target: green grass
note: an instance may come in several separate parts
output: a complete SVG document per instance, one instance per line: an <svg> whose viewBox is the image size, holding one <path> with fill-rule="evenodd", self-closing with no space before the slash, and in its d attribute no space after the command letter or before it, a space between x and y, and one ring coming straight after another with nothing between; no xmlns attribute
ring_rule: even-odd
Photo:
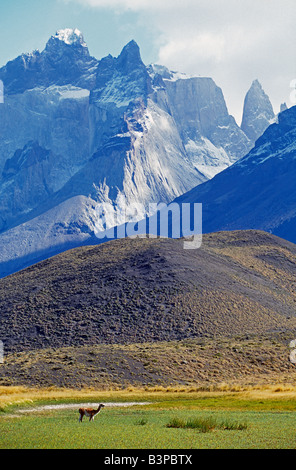
<svg viewBox="0 0 296 470"><path fill-rule="evenodd" d="M94 422L84 421L78 424L78 411L67 409L20 414L10 408L9 411L0 415L0 448L5 449L21 448L62 449L86 448L109 449L173 449L205 448L212 449L267 448L271 449L284 448L295 448L296 412L290 411L210 410L187 409L180 399L180 408L165 408L164 403L162 409L155 407L106 408L96 417ZM179 427L166 425L174 420L186 425ZM211 432L201 432L202 424L210 427Z"/></svg>

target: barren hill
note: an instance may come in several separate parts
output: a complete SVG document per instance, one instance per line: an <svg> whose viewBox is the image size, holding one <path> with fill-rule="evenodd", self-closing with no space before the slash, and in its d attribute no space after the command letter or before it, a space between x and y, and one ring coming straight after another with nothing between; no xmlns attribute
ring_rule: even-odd
<svg viewBox="0 0 296 470"><path fill-rule="evenodd" d="M0 334L6 353L44 348L106 344L136 343L177 340L200 337L221 337L246 334L296 333L296 246L270 234L254 231L219 232L204 236L202 247L196 250L184 250L182 240L154 239L128 239L112 241L102 245L79 248L61 254L0 280Z"/></svg>

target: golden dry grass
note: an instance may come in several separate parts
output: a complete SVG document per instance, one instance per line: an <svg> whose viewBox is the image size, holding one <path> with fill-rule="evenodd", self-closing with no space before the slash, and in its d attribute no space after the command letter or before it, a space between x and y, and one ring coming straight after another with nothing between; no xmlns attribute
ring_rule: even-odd
<svg viewBox="0 0 296 470"><path fill-rule="evenodd" d="M240 386L233 384L218 384L216 387L212 386L207 389L196 387L163 387L159 386L153 387L131 387L121 390L111 388L107 390L87 388L79 390L50 387L46 388L16 387L0 386L0 409L5 410L6 406L32 404L36 403L86 401L92 400L111 401L139 401L148 400L160 405L172 402L175 406L180 400L180 404L187 400L190 404L197 400L197 407L200 405L199 400L212 399L226 400L240 404L242 402L254 403L259 401L263 404L269 401L281 403L287 401L291 402L295 401L295 409L296 407L296 385L288 384L276 384L272 386L264 385L258 386Z"/></svg>
<svg viewBox="0 0 296 470"><path fill-rule="evenodd" d="M242 336L211 338L198 338L179 341L129 344L125 345L99 345L35 350L12 354L5 357L5 362L0 365L0 385L16 386L21 385L42 388L53 387L65 387L71 389L87 388L102 389L136 387L182 387L202 390L223 389L229 391L229 386L234 391L242 387L281 384L296 384L296 367L289 360L289 342L292 338L286 333L267 336Z"/></svg>

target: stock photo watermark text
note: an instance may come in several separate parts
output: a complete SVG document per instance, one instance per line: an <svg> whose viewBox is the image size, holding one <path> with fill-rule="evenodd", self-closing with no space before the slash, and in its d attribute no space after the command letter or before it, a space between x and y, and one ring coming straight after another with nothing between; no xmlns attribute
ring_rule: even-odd
<svg viewBox="0 0 296 470"><path fill-rule="evenodd" d="M0 80L0 104L3 104L4 102L4 85L2 80Z"/></svg>
<svg viewBox="0 0 296 470"><path fill-rule="evenodd" d="M296 79L293 79L290 83L290 88L292 88L292 90L290 94L290 100L293 105L295 105L296 103Z"/></svg>
<svg viewBox="0 0 296 470"><path fill-rule="evenodd" d="M96 204L96 212L97 222L95 230L95 234L98 239L107 239L132 238L136 237L141 238L170 238L177 239L184 238L184 249L195 249L200 248L202 241L202 204L196 203L181 203L162 204L150 203L147 211L142 204L137 203L127 204L121 199L120 204L100 203Z"/></svg>
<svg viewBox="0 0 296 470"><path fill-rule="evenodd" d="M4 346L3 341L0 340L0 364L3 363L4 363Z"/></svg>

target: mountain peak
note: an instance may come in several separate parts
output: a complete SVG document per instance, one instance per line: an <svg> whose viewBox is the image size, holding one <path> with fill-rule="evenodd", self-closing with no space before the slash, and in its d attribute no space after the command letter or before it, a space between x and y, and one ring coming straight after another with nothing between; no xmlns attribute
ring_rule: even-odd
<svg viewBox="0 0 296 470"><path fill-rule="evenodd" d="M66 29L61 29L57 31L55 35L51 36L46 45L45 51L49 52L53 50L55 54L57 50L63 50L71 48L77 51L81 51L83 55L88 54L88 50L86 42L84 40L83 34L76 27L75 29L69 28L64 28Z"/></svg>
<svg viewBox="0 0 296 470"><path fill-rule="evenodd" d="M140 54L140 50L138 45L136 41L132 39L125 45L122 51L129 51L127 52L133 51L138 52L136 53Z"/></svg>
<svg viewBox="0 0 296 470"><path fill-rule="evenodd" d="M134 69L144 65L142 61L140 53L140 49L136 41L132 40L130 42L126 44L122 50L118 58L118 61L120 65L124 68L126 72L129 72Z"/></svg>
<svg viewBox="0 0 296 470"><path fill-rule="evenodd" d="M270 102L268 95L265 92L261 84L258 79L254 79L247 93L246 98L251 96L258 92L259 92L260 96L261 94L267 102L267 100Z"/></svg>
<svg viewBox="0 0 296 470"><path fill-rule="evenodd" d="M285 102L281 104L280 107L280 112L286 111L288 108L287 104L285 103L287 102Z"/></svg>
<svg viewBox="0 0 296 470"><path fill-rule="evenodd" d="M242 121L241 128L252 142L255 142L263 133L270 124L275 115L272 105L268 96L264 91L261 84L257 78L252 83L252 84L246 95L244 102L243 118Z"/></svg>
<svg viewBox="0 0 296 470"><path fill-rule="evenodd" d="M256 80L253 80L251 87L251 89L258 88L263 90L262 86L258 79L254 79Z"/></svg>
<svg viewBox="0 0 296 470"><path fill-rule="evenodd" d="M53 38L61 41L68 45L79 44L83 46L86 46L83 35L77 28L73 29L69 28L65 28L65 29L58 30Z"/></svg>

